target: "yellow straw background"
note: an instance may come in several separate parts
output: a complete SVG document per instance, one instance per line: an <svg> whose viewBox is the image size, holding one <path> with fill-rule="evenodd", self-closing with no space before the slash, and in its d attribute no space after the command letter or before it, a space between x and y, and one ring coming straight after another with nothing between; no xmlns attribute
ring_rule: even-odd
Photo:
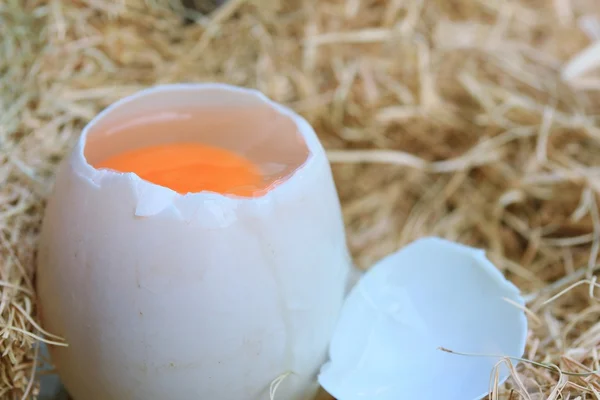
<svg viewBox="0 0 600 400"><path fill-rule="evenodd" d="M108 0L5 0L0 3L0 338L0 399L28 398L37 388L31 378L37 338L61 342L36 326L37 305L34 290L35 253L38 229L57 163L71 147L83 125L105 106L130 93L159 82L220 81L259 89L275 100L289 105L310 120L328 151L343 206L350 248L358 265L363 268L419 236L436 235L487 249L489 258L525 292L531 329L525 358L581 375L567 375L530 362L518 365L507 385L492 388L492 399L514 399L600 398L600 375L589 372L600 368L600 309L598 284L600 237L600 3L596 0L231 0L216 10L207 1L197 8L206 14L187 10L178 1Z"/></svg>

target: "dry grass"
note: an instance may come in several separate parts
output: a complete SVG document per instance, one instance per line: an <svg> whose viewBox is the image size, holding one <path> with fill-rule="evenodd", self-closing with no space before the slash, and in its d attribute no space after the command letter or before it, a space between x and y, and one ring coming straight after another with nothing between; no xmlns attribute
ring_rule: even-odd
<svg viewBox="0 0 600 400"><path fill-rule="evenodd" d="M157 0L5 0L0 3L0 291L0 399L24 398L31 387L35 335L56 340L35 328L34 255L40 217L56 163L64 155L85 122L107 104L142 87L159 82L192 81L223 81L260 89L274 99L292 106L311 121L329 152L344 209L350 245L357 263L363 267L421 235L433 234L486 248L498 267L527 294L531 326L526 358L583 374L600 367L600 303L591 296L598 272L600 238L600 67L600 24L600 3L596 0L260 0L232 0L208 18L195 15L197 23L183 25L179 7L166 7ZM527 363L517 366L514 379L502 388L493 388L492 399L600 398L600 375L574 376Z"/></svg>

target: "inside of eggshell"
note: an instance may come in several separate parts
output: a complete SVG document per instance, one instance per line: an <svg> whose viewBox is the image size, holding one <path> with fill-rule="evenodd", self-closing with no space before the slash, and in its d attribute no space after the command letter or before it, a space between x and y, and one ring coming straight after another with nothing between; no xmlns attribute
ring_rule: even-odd
<svg viewBox="0 0 600 400"><path fill-rule="evenodd" d="M238 154L260 167L265 187L270 187L286 179L306 162L310 152L294 121L264 102L254 102L242 97L238 104L235 96L217 98L209 103L203 95L196 96L200 101L193 103L194 97L187 98L179 96L180 102L170 100L177 92L169 93L151 93L146 97L142 96L122 104L107 112L95 123L91 125L86 138L84 154L89 164L94 165L118 154L144 147L180 143L198 143L218 147ZM206 98L213 97L208 92Z"/></svg>

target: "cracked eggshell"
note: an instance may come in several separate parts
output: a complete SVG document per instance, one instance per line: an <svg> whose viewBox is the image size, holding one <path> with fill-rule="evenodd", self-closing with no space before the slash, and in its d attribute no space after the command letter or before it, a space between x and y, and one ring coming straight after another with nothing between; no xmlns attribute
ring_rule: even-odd
<svg viewBox="0 0 600 400"><path fill-rule="evenodd" d="M67 339L68 348L50 347L52 359L66 387L76 400L186 400L193 399L248 400L268 398L269 384L281 374L292 372L278 388L278 397L288 400L309 398L317 387L316 377L320 366L326 360L328 344L343 301L350 266L339 202L325 152L307 121L256 91L219 84L164 85L140 92L109 107L87 126L71 154L61 166L46 211L39 250L37 278L43 328ZM183 195L140 179L136 174L94 169L85 158L86 141L104 125L136 113L153 113L175 106L258 107L270 114L265 123L284 120L298 132L311 154L289 178L260 198L236 198L208 192ZM248 129L262 130L246 123ZM237 120L233 110L230 121Z"/></svg>
<svg viewBox="0 0 600 400"><path fill-rule="evenodd" d="M504 278L485 256L484 251L437 238L424 238L414 242L379 262L368 271L352 290L345 303L330 346L330 360L321 370L319 381L325 390L340 400L372 400L425 399L466 400L479 399L488 393L491 374L499 357L470 357L440 351L440 347L460 352L521 357L524 352L527 332L527 321L523 310L508 301L524 306L519 290ZM509 376L507 367L502 365L499 375L501 383Z"/></svg>

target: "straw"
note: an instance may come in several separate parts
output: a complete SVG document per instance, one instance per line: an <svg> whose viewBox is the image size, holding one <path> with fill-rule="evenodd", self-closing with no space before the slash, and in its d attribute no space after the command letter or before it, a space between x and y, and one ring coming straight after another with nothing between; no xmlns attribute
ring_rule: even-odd
<svg viewBox="0 0 600 400"><path fill-rule="evenodd" d="M0 397L9 399L27 397L37 340L62 341L36 329L35 258L38 230L57 164L70 148L84 124L106 105L132 92L157 83L191 81L220 81L256 88L303 114L317 131L330 156L343 208L349 243L354 259L361 269L418 237L436 235L487 249L489 257L527 296L531 330L526 355L531 362L510 369L516 377L492 392L495 399L518 399L527 391L531 398L591 398L600 392L596 379L553 372L539 365L556 365L559 370L586 375L597 369L600 350L599 306L589 291L598 285L600 162L598 23L600 4L597 0L519 0L499 2L483 0L318 0L232 0L218 9L206 2L192 10L173 0L4 0L0 5L0 336Z"/></svg>

